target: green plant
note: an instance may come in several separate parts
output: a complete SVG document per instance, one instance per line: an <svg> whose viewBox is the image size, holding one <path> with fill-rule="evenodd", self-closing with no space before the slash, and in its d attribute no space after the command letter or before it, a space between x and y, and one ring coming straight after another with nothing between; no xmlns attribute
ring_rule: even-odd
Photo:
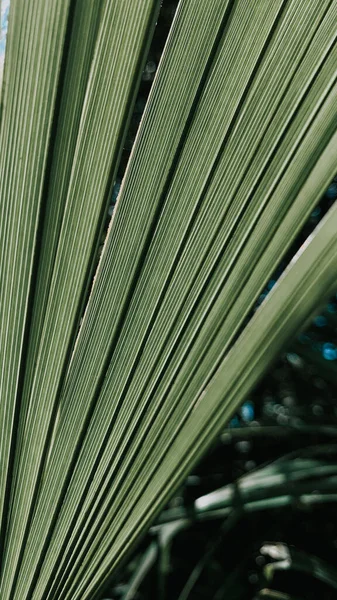
<svg viewBox="0 0 337 600"><path fill-rule="evenodd" d="M3 84L0 141L1 239L1 388L1 461L0 502L2 553L1 600L97 599L107 580L216 435L282 347L335 288L337 261L337 208L333 207L249 323L253 304L332 177L336 167L336 3L329 0L255 0L249 10L243 0L181 0L143 117L97 268L98 249L137 88L159 9L159 1L12 0Z"/></svg>

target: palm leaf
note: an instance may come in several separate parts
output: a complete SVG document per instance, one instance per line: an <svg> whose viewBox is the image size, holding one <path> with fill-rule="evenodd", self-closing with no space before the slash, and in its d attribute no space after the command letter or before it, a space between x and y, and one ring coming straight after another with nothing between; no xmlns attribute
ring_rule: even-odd
<svg viewBox="0 0 337 600"><path fill-rule="evenodd" d="M0 140L1 200L1 462L0 499L3 547L1 599L96 599L109 576L202 454L281 348L335 286L337 212L334 208L248 325L247 321L258 296L334 174L337 152L336 70L336 2L297 0L257 0L250 11L242 0L180 1L131 156L92 286L91 281L102 229L146 53L159 8L157 0L104 2L33 0L12 0L4 79Z"/></svg>
<svg viewBox="0 0 337 600"><path fill-rule="evenodd" d="M73 94L73 70L85 82L90 68L92 37L97 26L98 10L81 2L73 18L77 42L70 49L63 91L65 95L61 108L59 137L56 141L56 155L51 156L56 169L51 171L51 183L48 189L45 235L41 249L45 259L40 262L40 277L36 291L32 328L37 337L32 336L31 354L28 353L26 385L23 391L20 432L34 427L37 436L19 439L20 455L16 485L17 489L13 502L13 515L22 510L29 521L36 490L35 484L40 475L54 414L55 398L72 344L95 251L102 213L106 204L111 172L115 171L132 98L134 79L139 77L139 62L148 28L153 19L155 2L145 2L136 20L130 16L138 11L136 2L124 11L123 6L107 4L101 20L93 63L85 99L80 85ZM17 535L19 540L24 539L26 528L17 528L19 521L15 518L7 534L10 540ZM50 20L50 27L58 27L46 4L42 6L41 18ZM116 79L121 81L114 103L110 103L110 96ZM15 414L15 401L7 394L8 414ZM83 58L83 29L89 37L87 53ZM14 2L12 6L15 26L15 11L22 12L20 2ZM20 554L20 544L9 544L16 557ZM32 379L29 368L32 363L36 366ZM8 48L8 59L10 72L11 47ZM74 102L73 110L67 110L68 102ZM74 124L76 108L81 113ZM76 148L73 141L78 126ZM72 281L71 288L65 285L65 280ZM13 31L13 38L19 37L19 32ZM105 125L106 119L111 123L109 129ZM106 72L100 68L104 61ZM94 31L90 36L89 23ZM109 61L107 52L114 56ZM12 561L11 552L6 561ZM35 14L32 5L30 14ZM37 414L43 418L37 421ZM120 49L116 59L118 44Z"/></svg>
<svg viewBox="0 0 337 600"><path fill-rule="evenodd" d="M17 411L16 399L20 385L20 365L25 338L25 321L28 310L30 282L32 276L34 247L38 229L38 220L42 204L44 171L47 167L48 141L50 137L57 92L57 80L61 65L69 5L66 0L57 4L32 2L28 9L27 3L14 2L11 7L6 64L5 82L4 86L0 144L1 148L1 256L1 362L2 366L1 389L1 450L2 466L0 478L0 513L2 522L6 494L8 486L7 477L13 442L13 435Z"/></svg>

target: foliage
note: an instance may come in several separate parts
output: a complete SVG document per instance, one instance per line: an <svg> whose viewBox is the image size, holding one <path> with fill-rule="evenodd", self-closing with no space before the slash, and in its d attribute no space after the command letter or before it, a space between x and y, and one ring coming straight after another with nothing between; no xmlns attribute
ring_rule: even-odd
<svg viewBox="0 0 337 600"><path fill-rule="evenodd" d="M1 525L1 599L6 600L82 600L98 598L111 576L219 434L231 416L287 342L334 290L337 261L337 207L330 209L254 314L254 306L334 174L337 153L335 47L336 3L326 0L255 1L251 11L242 0L180 0L113 211L110 198L116 193L123 150L141 76L160 7L158 1L12 0L3 80L0 141L1 403L0 407L1 439L0 511ZM113 212L103 248L99 251L106 221Z"/></svg>

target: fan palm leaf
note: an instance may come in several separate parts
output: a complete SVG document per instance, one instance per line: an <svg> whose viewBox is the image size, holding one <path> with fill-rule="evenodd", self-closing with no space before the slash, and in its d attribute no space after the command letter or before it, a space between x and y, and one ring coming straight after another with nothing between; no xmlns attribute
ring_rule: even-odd
<svg viewBox="0 0 337 600"><path fill-rule="evenodd" d="M1 594L2 600L74 600L98 598L108 578L208 446L286 342L336 286L337 210L333 208L250 321L255 301L334 175L337 154L336 65L336 3L329 0L256 0L249 9L243 0L180 0L137 135L98 265L97 253L140 78L160 6L157 0L78 1L64 0L11 0L7 51L3 78L0 141L1 403L0 407L1 443L0 509L2 549Z"/></svg>

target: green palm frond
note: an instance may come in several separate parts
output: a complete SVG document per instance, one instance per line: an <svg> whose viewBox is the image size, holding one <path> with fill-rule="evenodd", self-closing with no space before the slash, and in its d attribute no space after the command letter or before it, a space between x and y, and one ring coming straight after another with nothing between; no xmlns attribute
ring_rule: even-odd
<svg viewBox="0 0 337 600"><path fill-rule="evenodd" d="M0 264L1 440L0 512L2 549L1 600L83 600L97 598L111 573L117 567L280 350L337 285L337 208L333 207L251 320L253 304L335 173L337 157L336 3L330 0L254 0L249 9L243 0L180 0L138 132L98 264L98 248L141 75L160 6L158 0L76 0L12 0L3 84L0 141Z"/></svg>

